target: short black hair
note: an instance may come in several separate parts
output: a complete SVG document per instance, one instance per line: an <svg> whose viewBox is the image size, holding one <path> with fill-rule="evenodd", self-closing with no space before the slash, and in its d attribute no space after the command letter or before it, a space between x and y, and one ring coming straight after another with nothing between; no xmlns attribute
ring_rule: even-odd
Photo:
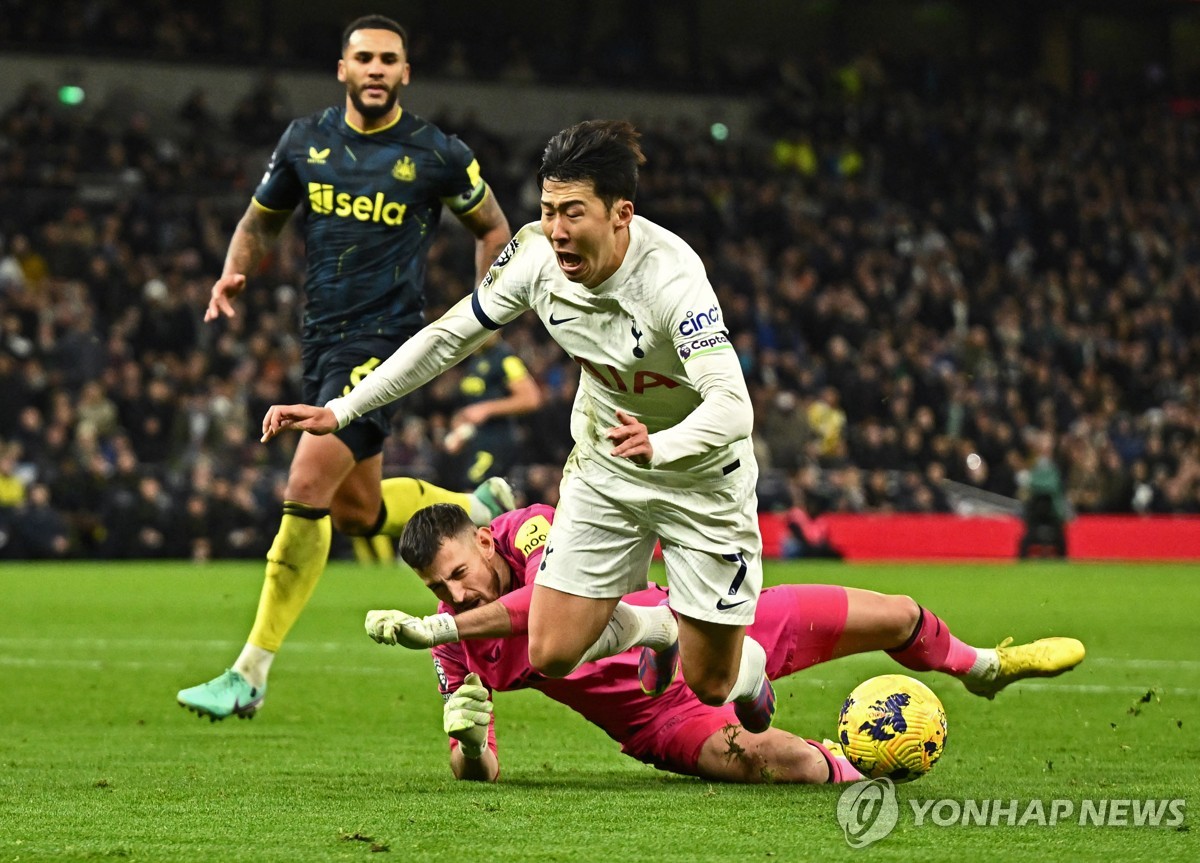
<svg viewBox="0 0 1200 863"><path fill-rule="evenodd" d="M546 180L566 182L592 181L595 193L610 208L617 199L634 200L637 187L638 167L646 162L639 143L640 133L626 120L591 120L582 122L559 132L547 144L537 176L538 188L542 189Z"/></svg>
<svg viewBox="0 0 1200 863"><path fill-rule="evenodd" d="M351 36L356 30L371 29L388 30L399 35L406 53L408 42L407 33L399 23L385 16L377 14L370 14L359 18L351 22L343 31L341 47L343 55L348 45Z"/></svg>
<svg viewBox="0 0 1200 863"><path fill-rule="evenodd" d="M474 530L476 526L465 509L455 504L439 503L418 510L406 524L399 542L399 552L405 563L417 572L429 567L446 539Z"/></svg>

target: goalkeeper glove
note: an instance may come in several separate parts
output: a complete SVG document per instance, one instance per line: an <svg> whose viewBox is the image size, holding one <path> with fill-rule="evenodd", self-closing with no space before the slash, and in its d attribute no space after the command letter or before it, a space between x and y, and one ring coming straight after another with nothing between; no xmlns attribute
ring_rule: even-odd
<svg viewBox="0 0 1200 863"><path fill-rule="evenodd" d="M444 705L444 730L449 736L458 740L464 756L471 759L480 759L488 740L488 730L493 711L493 704L489 699L489 693L477 673L472 672L465 677L464 684L453 693Z"/></svg>
<svg viewBox="0 0 1200 863"><path fill-rule="evenodd" d="M373 610L366 613L365 628L368 636L377 642L390 645L398 644L411 649L426 649L437 645L459 641L457 625L452 615L444 613L419 618L398 610Z"/></svg>

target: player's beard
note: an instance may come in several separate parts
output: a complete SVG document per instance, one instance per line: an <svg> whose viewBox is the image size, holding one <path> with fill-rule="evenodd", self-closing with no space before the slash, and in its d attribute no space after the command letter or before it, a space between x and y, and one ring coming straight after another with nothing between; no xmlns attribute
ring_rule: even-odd
<svg viewBox="0 0 1200 863"><path fill-rule="evenodd" d="M363 118L370 120L375 120L385 116L392 111L398 100L399 93L397 88L390 89L384 102L377 104L366 104L362 98L362 91L365 87L348 88L348 95L353 105Z"/></svg>

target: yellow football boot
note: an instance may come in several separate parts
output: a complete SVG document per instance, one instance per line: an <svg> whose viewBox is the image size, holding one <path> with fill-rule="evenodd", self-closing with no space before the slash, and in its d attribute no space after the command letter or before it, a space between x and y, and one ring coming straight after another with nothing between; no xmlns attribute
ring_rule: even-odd
<svg viewBox="0 0 1200 863"><path fill-rule="evenodd" d="M1072 669L1084 660L1086 651L1083 644L1078 639L1063 637L1054 637L1039 639L1027 644L1013 646L1011 637L1001 642L995 650L997 658L994 675L986 679L967 677L960 678L967 689L974 694L993 699L998 692L1013 682L1028 678L1056 676Z"/></svg>

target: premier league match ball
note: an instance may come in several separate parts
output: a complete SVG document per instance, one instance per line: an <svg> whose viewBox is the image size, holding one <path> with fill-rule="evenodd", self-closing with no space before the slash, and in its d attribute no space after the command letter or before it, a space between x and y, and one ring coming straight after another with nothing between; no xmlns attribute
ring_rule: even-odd
<svg viewBox="0 0 1200 863"><path fill-rule="evenodd" d="M894 674L875 677L863 682L852 691L843 704L838 723L838 734L845 756L861 773L871 778L887 777L897 783L915 780L930 771L944 751L947 731L946 715L940 700L924 683L904 675Z"/></svg>

